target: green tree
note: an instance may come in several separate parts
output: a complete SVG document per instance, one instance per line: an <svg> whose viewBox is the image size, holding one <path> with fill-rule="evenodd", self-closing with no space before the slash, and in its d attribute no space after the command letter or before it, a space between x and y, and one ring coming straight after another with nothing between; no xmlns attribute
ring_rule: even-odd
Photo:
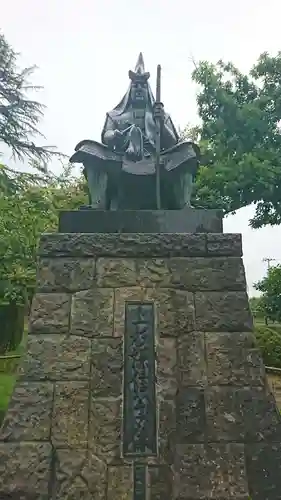
<svg viewBox="0 0 281 500"><path fill-rule="evenodd" d="M44 106L30 97L39 87L33 86L29 80L35 67L19 69L17 62L18 56L5 39L4 35L0 33L0 145L8 147L17 160L27 160L33 167L32 173L20 173L0 163L0 300L24 303L34 284L36 253L38 238L41 233L48 228L52 229L56 223L56 209L62 201L66 203L69 197L78 181L74 181L70 171L65 171L60 178L54 176L47 171L47 163L54 153L60 155L51 148L36 144L35 140L42 135L38 129L38 125L43 115Z"/></svg>
<svg viewBox="0 0 281 500"><path fill-rule="evenodd" d="M31 98L31 93L39 89L28 82L34 68L17 69L17 55L7 42L2 34L0 34L0 151L1 145L9 148L15 159L28 161L33 168L31 173L20 172L0 164L0 320L1 324L0 349L4 350L14 348L20 340L23 328L24 308L31 300L35 284L38 239L43 232L57 230L58 210L64 208L74 208L85 203L85 192L83 179L74 176L72 167L65 166L61 175L56 176L47 170L48 161L55 154L62 156L52 148L36 144L35 143L41 135L38 125L43 115L44 106Z"/></svg>
<svg viewBox="0 0 281 500"><path fill-rule="evenodd" d="M215 65L204 61L200 62L193 73L193 80L201 86L197 99L199 115L203 125L195 130L199 137L202 151L202 164L197 177L194 204L210 208L222 208L226 214L255 202L256 206L255 215L251 222L252 227L260 227L266 224L279 224L281 220L281 138L280 131L281 109L281 52L275 57L271 57L266 53L262 54L248 76L241 73L233 64L220 61Z"/></svg>
<svg viewBox="0 0 281 500"><path fill-rule="evenodd" d="M276 266L272 266L268 271L266 276L261 280L255 284L255 288L262 293L261 302L261 306L264 312L265 317L272 321L276 321L281 322L281 264Z"/></svg>
<svg viewBox="0 0 281 500"><path fill-rule="evenodd" d="M58 224L58 212L62 209L74 209L86 203L86 191L84 181L81 177L74 176L72 167L67 165L59 176L49 173L33 174L18 172L2 167L7 178L0 194L0 295L6 302L14 301L25 303L32 295L35 283L37 247L40 236L43 232L49 232L57 230Z"/></svg>
<svg viewBox="0 0 281 500"><path fill-rule="evenodd" d="M263 297L252 297L249 299L249 303L252 314L255 320L261 320L265 318L264 304Z"/></svg>
<svg viewBox="0 0 281 500"><path fill-rule="evenodd" d="M15 157L21 160L27 159L31 162L35 160L46 163L55 152L53 148L40 145L34 143L34 138L43 137L38 128L38 125L43 116L44 106L30 97L31 94L40 89L40 87L32 85L29 79L34 71L35 67L19 69L17 63L18 55L7 42L3 34L0 33L0 141L10 149Z"/></svg>

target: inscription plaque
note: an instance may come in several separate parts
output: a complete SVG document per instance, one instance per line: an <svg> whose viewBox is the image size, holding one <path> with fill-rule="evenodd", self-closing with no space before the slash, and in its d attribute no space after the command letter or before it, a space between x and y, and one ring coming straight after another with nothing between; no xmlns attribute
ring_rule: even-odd
<svg viewBox="0 0 281 500"><path fill-rule="evenodd" d="M154 306L150 303L127 303L125 306L125 328L124 351L124 394L123 417L123 456L155 456L157 452L156 413L155 380L155 352L154 329Z"/></svg>
<svg viewBox="0 0 281 500"><path fill-rule="evenodd" d="M133 486L134 495L133 500L145 500L146 496L146 466L143 464L139 464L135 463L134 466L134 488Z"/></svg>

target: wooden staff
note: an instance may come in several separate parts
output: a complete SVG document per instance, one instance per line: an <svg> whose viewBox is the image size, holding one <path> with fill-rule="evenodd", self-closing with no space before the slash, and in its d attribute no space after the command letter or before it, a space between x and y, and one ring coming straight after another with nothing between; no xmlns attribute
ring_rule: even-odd
<svg viewBox="0 0 281 500"><path fill-rule="evenodd" d="M156 160L155 164L156 178L156 205L158 210L162 209L161 208L161 197L160 174L160 162L161 140L161 121L158 117L156 120ZM157 67L156 91L156 103L161 103L161 67L159 64Z"/></svg>

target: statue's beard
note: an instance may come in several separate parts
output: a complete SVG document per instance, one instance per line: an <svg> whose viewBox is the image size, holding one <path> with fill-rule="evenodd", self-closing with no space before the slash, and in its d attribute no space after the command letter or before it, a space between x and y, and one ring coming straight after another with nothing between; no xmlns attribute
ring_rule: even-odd
<svg viewBox="0 0 281 500"><path fill-rule="evenodd" d="M135 99L131 99L131 103L132 107L141 109L145 109L147 105L146 99L144 98L133 98Z"/></svg>

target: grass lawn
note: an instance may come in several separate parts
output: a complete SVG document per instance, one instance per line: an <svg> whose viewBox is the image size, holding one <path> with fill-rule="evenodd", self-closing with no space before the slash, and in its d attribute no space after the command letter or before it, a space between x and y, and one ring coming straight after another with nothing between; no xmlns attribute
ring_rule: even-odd
<svg viewBox="0 0 281 500"><path fill-rule="evenodd" d="M255 327L261 328L265 328L273 331L281 335L281 323L276 322L274 323L269 321L267 326L265 323L265 322L259 319L255 319L254 322Z"/></svg>
<svg viewBox="0 0 281 500"><path fill-rule="evenodd" d="M10 374L0 373L0 413L6 410L9 403L10 398L13 391L14 386L16 379L16 375L12 374Z"/></svg>
<svg viewBox="0 0 281 500"><path fill-rule="evenodd" d="M24 352L26 344L27 336L27 329L25 329L22 340L16 350L8 352L6 355L0 356L0 427L1 425L1 416L6 410L8 406L10 398L12 394L17 377L15 371L16 373L17 366L21 356Z"/></svg>

